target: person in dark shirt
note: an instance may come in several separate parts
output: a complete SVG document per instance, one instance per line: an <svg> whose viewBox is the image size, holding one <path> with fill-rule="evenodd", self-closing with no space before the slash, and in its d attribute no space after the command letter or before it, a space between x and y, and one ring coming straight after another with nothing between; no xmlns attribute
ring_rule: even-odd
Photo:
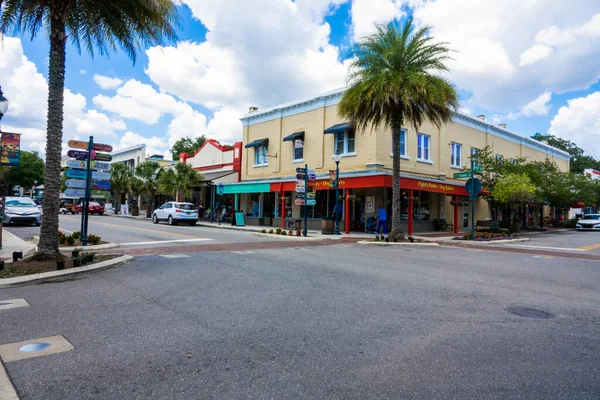
<svg viewBox="0 0 600 400"><path fill-rule="evenodd" d="M377 220L378 220L377 224L377 228L376 232L379 233L381 227L382 229L383 227L383 234L387 236L387 214L385 209L381 204L377 213Z"/></svg>

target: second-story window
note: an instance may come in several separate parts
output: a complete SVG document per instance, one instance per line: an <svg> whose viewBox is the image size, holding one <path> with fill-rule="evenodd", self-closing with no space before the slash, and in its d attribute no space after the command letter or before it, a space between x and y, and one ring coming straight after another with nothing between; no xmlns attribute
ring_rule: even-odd
<svg viewBox="0 0 600 400"><path fill-rule="evenodd" d="M402 157L406 157L407 155L406 142L407 132L405 129L401 129L400 134L400 156Z"/></svg>
<svg viewBox="0 0 600 400"><path fill-rule="evenodd" d="M430 137L431 136L419 133L417 143L417 159L421 161L430 161Z"/></svg>
<svg viewBox="0 0 600 400"><path fill-rule="evenodd" d="M255 165L267 165L268 163L267 152L268 154L268 149L266 144L261 144L261 145L255 148Z"/></svg>
<svg viewBox="0 0 600 400"><path fill-rule="evenodd" d="M304 141L302 138L298 138L294 140L294 161L298 161L303 160L303 153Z"/></svg>
<svg viewBox="0 0 600 400"><path fill-rule="evenodd" d="M462 146L461 144L452 142L451 145L451 166L453 167L460 168L461 166Z"/></svg>
<svg viewBox="0 0 600 400"><path fill-rule="evenodd" d="M352 129L348 129L344 132L336 133L335 148L335 154L348 154L355 153L355 131Z"/></svg>
<svg viewBox="0 0 600 400"><path fill-rule="evenodd" d="M503 155L499 154L496 154L496 160L499 161L503 160Z"/></svg>

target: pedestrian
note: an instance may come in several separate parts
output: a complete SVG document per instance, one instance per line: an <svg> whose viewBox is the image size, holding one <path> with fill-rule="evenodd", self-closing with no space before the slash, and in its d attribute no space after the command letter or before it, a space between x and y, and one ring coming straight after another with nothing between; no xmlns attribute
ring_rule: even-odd
<svg viewBox="0 0 600 400"><path fill-rule="evenodd" d="M379 208L377 215L377 220L378 220L377 225L377 229L376 231L378 235L381 227L382 229L383 227L383 234L387 236L387 215L386 211L382 205L380 205Z"/></svg>
<svg viewBox="0 0 600 400"><path fill-rule="evenodd" d="M198 218L201 220L204 216L204 212L205 212L204 208L203 203L202 201L199 201L198 210Z"/></svg>
<svg viewBox="0 0 600 400"><path fill-rule="evenodd" d="M334 206L333 210L332 217L334 217L336 222L341 221L342 207L340 202L337 202Z"/></svg>

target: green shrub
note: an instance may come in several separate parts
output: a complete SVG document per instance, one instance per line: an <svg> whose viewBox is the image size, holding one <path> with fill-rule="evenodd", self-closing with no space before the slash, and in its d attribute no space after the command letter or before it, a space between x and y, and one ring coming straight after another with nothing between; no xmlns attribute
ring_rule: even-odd
<svg viewBox="0 0 600 400"><path fill-rule="evenodd" d="M282 228L277 228L276 230L276 234L279 235L280 235L282 230L280 229Z"/></svg>
<svg viewBox="0 0 600 400"><path fill-rule="evenodd" d="M263 233L267 233L266 229L263 229L259 232Z"/></svg>
<svg viewBox="0 0 600 400"><path fill-rule="evenodd" d="M273 234L274 233L273 229L271 229L267 232L270 234Z"/></svg>
<svg viewBox="0 0 600 400"><path fill-rule="evenodd" d="M71 236L75 239L80 239L81 235L81 232L77 231L78 232L73 232Z"/></svg>
<svg viewBox="0 0 600 400"><path fill-rule="evenodd" d="M99 243L101 239L101 237L93 234L90 234L88 237L88 244L93 245L95 245Z"/></svg>
<svg viewBox="0 0 600 400"><path fill-rule="evenodd" d="M293 234L292 230L289 230L288 232L288 236L293 236Z"/></svg>
<svg viewBox="0 0 600 400"><path fill-rule="evenodd" d="M72 251L71 256L72 254L72 259L79 257L81 250L80 248L76 248Z"/></svg>
<svg viewBox="0 0 600 400"><path fill-rule="evenodd" d="M64 235L59 235L58 240L60 245L65 244L66 240L66 236L63 234Z"/></svg>
<svg viewBox="0 0 600 400"><path fill-rule="evenodd" d="M69 245L74 245L75 241L75 237L74 239L72 235L66 237L66 243Z"/></svg>

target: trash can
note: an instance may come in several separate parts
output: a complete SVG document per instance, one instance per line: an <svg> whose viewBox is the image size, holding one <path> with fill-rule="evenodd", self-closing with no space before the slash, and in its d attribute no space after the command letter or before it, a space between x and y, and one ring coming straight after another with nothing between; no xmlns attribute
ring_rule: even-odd
<svg viewBox="0 0 600 400"><path fill-rule="evenodd" d="M131 215L134 216L139 216L139 207L134 207L136 206L132 207Z"/></svg>
<svg viewBox="0 0 600 400"><path fill-rule="evenodd" d="M321 223L321 230L322 234L332 234L334 233L335 221L333 218L327 217L323 217Z"/></svg>

